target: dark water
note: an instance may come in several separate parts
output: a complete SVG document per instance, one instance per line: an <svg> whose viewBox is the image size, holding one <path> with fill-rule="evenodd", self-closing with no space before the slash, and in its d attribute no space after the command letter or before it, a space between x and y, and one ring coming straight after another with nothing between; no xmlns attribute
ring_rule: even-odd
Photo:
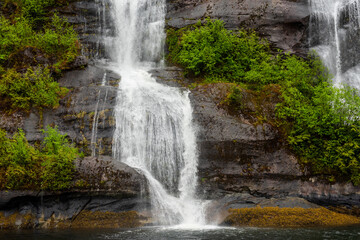
<svg viewBox="0 0 360 240"><path fill-rule="evenodd" d="M97 230L49 231L28 231L8 232L0 231L0 239L13 240L128 240L142 240L146 239L163 240L181 239L202 240L221 240L244 239L257 239L261 240L284 239L298 240L319 239L342 239L346 240L353 239L360 239L360 226L355 227L337 228L290 229L256 228L219 228L193 229L168 228L160 227L153 227L133 229L111 230Z"/></svg>

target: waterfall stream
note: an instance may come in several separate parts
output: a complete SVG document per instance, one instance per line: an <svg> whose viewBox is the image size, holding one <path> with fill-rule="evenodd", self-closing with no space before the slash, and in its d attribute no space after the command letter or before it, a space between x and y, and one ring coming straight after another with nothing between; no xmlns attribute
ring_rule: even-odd
<svg viewBox="0 0 360 240"><path fill-rule="evenodd" d="M330 71L334 77L334 82L336 85L347 84L360 89L360 60L359 56L360 50L360 40L359 36L360 32L360 0L309 0L311 13L310 24L310 46L319 54L325 65Z"/></svg>
<svg viewBox="0 0 360 240"><path fill-rule="evenodd" d="M115 65L114 70L121 75L115 111L116 127L113 140L113 155L116 160L121 161L136 169L145 175L148 181L154 221L162 225L172 225L176 224L195 225L205 224L203 209L204 204L195 197L197 178L197 161L196 132L192 122L192 108L190 103L188 91L163 85L157 82L148 72L151 68L162 65L163 54L166 0L111 0L111 4L113 21L116 29L113 37L107 41L106 45L108 53Z"/></svg>

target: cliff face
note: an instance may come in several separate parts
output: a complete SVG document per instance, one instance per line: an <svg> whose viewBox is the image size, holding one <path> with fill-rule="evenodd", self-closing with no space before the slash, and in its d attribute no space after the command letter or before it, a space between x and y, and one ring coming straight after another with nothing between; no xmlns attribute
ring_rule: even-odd
<svg viewBox="0 0 360 240"><path fill-rule="evenodd" d="M295 207L314 207L302 198L320 204L360 207L360 189L350 184L330 184L322 182L304 172L297 163L296 157L288 150L276 128L263 121L257 121L251 113L257 111L257 106L251 100L251 96L244 99L245 108L250 111L239 114L233 114L222 106L222 101L230 87L225 84L215 84L195 88L191 93L195 122L198 128L199 172L199 195L206 199L213 200L212 209L219 209L209 217L222 221L217 218L229 208L253 207L257 205L266 206ZM11 116L1 115L0 126L10 132L23 127L30 142L39 140L42 126L58 124L60 132L68 134L71 139L89 155L93 152L106 156L111 156L111 147L114 128L113 110L116 102L117 86L122 77L100 65L92 64L91 58L97 56L106 56L99 35L103 28L111 29L111 23L107 17L101 22L103 5L97 1L90 0L73 2L58 11L74 24L84 46L84 54L91 59L88 66L81 70L67 71L59 81L61 85L70 89L70 93L61 101L61 106L54 110L45 110L42 118L36 110L28 114L16 113ZM123 212L135 210L144 211L148 205L147 199L140 198L142 186L146 184L142 176L125 165L117 166L105 165L113 161L110 157L105 157L106 163L87 157L77 168L82 174L79 178L89 179L89 189L60 193L18 192L0 194L0 211L9 215L16 213L25 215L29 212L35 215L34 220L29 226L48 226L46 221L61 215L56 221L71 220L68 224L87 211L103 211ZM167 27L180 28L208 17L222 19L231 30L242 27L255 29L276 47L302 55L307 52L307 32L309 13L306 0L168 0ZM175 67L151 72L158 81L174 86L191 81L184 78L181 70ZM269 96L256 104L268 109L268 114L273 114L277 94L271 91ZM112 178L105 174L109 169L113 169ZM97 127L96 138L93 137L95 124Z"/></svg>
<svg viewBox="0 0 360 240"><path fill-rule="evenodd" d="M146 180L143 176L124 164L120 163L116 163L109 157L102 157L96 158L88 157L76 163L78 172L76 178L76 187L67 191L57 192L35 191L0 191L0 229L21 229L44 228L100 228L133 227L142 226L148 217L142 214L148 211L149 206L146 198L142 197L140 193L146 194Z"/></svg>
<svg viewBox="0 0 360 240"><path fill-rule="evenodd" d="M199 161L199 172L200 186L199 193L207 199L214 199L217 207L221 209L261 206L278 206L282 207L291 206L307 206L291 199L293 198L302 198L320 205L344 206L356 209L360 207L360 187L355 187L350 183L342 183L330 184L315 177L299 166L297 159L288 148L277 129L268 123L259 121L254 124L253 116L245 114L231 114L224 109L221 100L225 98L229 87L225 84L211 84L195 88L192 93L195 120L199 128L198 145L200 154ZM266 97L254 103L249 96L243 93L243 113L252 109L270 113L274 111L277 93L270 89ZM256 105L264 107L260 110Z"/></svg>
<svg viewBox="0 0 360 240"><path fill-rule="evenodd" d="M264 119L272 119L275 111L275 106L279 99L279 94L276 88L269 88L259 96L254 95L250 92L243 90L243 100L241 110L233 111L224 104L224 100L232 87L231 84L218 83L199 86L191 91L191 98L194 110L194 120L198 131L199 169L199 186L198 193L202 198L213 200L211 208L219 210L212 213L217 222L222 220L217 219L230 208L237 208L261 206L297 207L314 208L309 202L321 205L352 209L356 213L360 207L360 187L355 187L350 183L341 183L331 184L312 175L299 165L296 156L292 154L278 130L255 113L260 112ZM173 68L162 71L154 71L153 75L161 82L165 84L174 85L179 82L183 83L189 81L183 77L180 69Z"/></svg>
<svg viewBox="0 0 360 240"><path fill-rule="evenodd" d="M167 19L168 27L180 28L190 24L194 24L199 20L203 20L208 17L223 20L229 29L248 28L256 29L262 37L266 37L275 47L288 51L303 55L307 53L307 31L309 20L309 8L307 0L215 0L168 0L168 10Z"/></svg>

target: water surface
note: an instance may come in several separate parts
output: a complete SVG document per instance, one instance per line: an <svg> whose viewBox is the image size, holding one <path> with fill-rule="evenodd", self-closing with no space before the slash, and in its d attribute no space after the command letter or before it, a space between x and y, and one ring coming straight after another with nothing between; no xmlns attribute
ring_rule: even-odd
<svg viewBox="0 0 360 240"><path fill-rule="evenodd" d="M1 232L0 233L0 239L13 240L144 240L148 239L161 240L183 239L198 240L212 240L253 239L265 240L266 239L290 239L294 240L323 239L345 239L349 240L354 239L360 239L360 226L354 226L352 227L326 228L298 229L255 228L230 228L208 227L194 229L174 227L170 228L160 227L149 227L133 229L109 230L76 230L36 231Z"/></svg>

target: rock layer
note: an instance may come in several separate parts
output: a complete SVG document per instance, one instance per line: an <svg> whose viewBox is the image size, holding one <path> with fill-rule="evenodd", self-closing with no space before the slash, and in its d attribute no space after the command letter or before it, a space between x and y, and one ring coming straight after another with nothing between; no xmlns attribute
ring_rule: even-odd
<svg viewBox="0 0 360 240"><path fill-rule="evenodd" d="M75 187L69 191L57 192L35 191L4 191L0 192L0 229L56 228L90 228L135 227L143 225L148 219L147 213L149 206L146 196L146 181L144 176L122 163L115 164L111 158L107 157L99 158L86 158L77 163L77 176L74 183Z"/></svg>
<svg viewBox="0 0 360 240"><path fill-rule="evenodd" d="M319 207L307 201L327 206L331 205L349 208L360 207L360 188L348 183L329 184L321 181L303 171L298 164L296 158L287 147L277 129L265 121L260 121L252 114L258 110L257 104L269 109L267 116L271 118L276 101L276 94L257 103L251 102L251 96L244 93L244 103L249 112L234 114L223 106L222 102L230 87L225 84L214 84L193 89L190 96L193 104L195 121L198 129L199 169L199 196L212 201L209 217L213 222L220 222L226 217L229 208L245 208L259 206L268 206L314 208ZM12 228L27 228L52 226L50 222L72 224L80 215L94 220L98 214L108 211L118 214L130 214L135 222L144 221L142 217L130 211L146 212L148 206L144 178L134 170L122 164L113 165L114 161L109 156L100 158L87 158L76 164L79 174L75 180L78 187L68 192L56 193L25 191L0 193L0 227L4 228L4 221L13 223ZM70 88L69 94L62 100L59 108L54 110L45 110L42 115L35 111L29 113L15 113L11 117L1 113L0 126L13 133L17 128L23 128L30 142L34 142L43 138L40 129L47 125L58 125L60 132L64 133L86 153L90 155L94 146L96 155L111 156L112 140L114 127L113 110L116 101L117 85L120 80L119 75L91 62L85 69L66 72L59 82L62 86ZM168 0L168 27L180 28L207 17L223 19L229 29L241 27L255 28L276 47L299 54L305 54L307 50L307 27L309 15L307 0ZM99 39L99 34L104 28L111 33L111 23L107 16L103 22L99 22L101 1L72 1L68 6L58 9L61 15L68 17L70 22L74 24L84 46L84 55L92 58L107 56ZM181 69L173 67L162 70L155 70L151 73L162 83L177 87L186 87L193 80L184 78ZM91 144L96 110L99 117L96 143ZM105 76L106 86L101 86Z"/></svg>
<svg viewBox="0 0 360 240"><path fill-rule="evenodd" d="M276 87L265 90L265 96L251 96L251 92L243 91L243 105L241 111L233 112L224 105L224 100L233 85L220 83L199 86L192 90L190 97L192 101L194 112L194 119L198 129L199 171L199 195L206 199L213 200L211 209L219 209L216 214L212 214L208 217L214 220L215 216L221 217L230 208L238 208L262 206L299 207L303 208L314 207L310 202L325 206L340 206L351 209L356 209L360 207L360 187L356 187L349 183L341 183L331 184L311 175L299 165L296 156L292 154L278 130L266 121L262 119L257 119L256 112L259 112L268 119L274 117L275 107L278 100ZM158 70L152 73L158 81L171 86L180 86L190 84L191 80L184 78L181 70L174 68L168 68L162 71Z"/></svg>
<svg viewBox="0 0 360 240"><path fill-rule="evenodd" d="M199 129L198 141L199 151L199 171L200 187L199 192L205 199L213 199L217 204L218 208L224 208L254 207L266 200L272 199L270 206L277 206L281 200L293 197L303 198L311 202L323 205L340 205L356 208L360 207L360 188L354 186L350 183L341 183L331 184L312 176L300 167L295 156L290 152L277 129L266 122L250 123L253 117L241 115L235 116L231 114L223 108L221 101L226 93L224 84L213 84L196 88L192 92L195 119ZM245 101L243 108L247 109L253 107L251 101Z"/></svg>
<svg viewBox="0 0 360 240"><path fill-rule="evenodd" d="M195 23L199 20L203 20L208 17L214 19L220 19L224 21L227 28L231 29L246 28L256 29L260 35L267 38L275 47L302 55L306 54L308 45L307 36L308 36L307 29L310 14L307 0L237 0L168 0L168 13L167 18L168 27L180 28Z"/></svg>

